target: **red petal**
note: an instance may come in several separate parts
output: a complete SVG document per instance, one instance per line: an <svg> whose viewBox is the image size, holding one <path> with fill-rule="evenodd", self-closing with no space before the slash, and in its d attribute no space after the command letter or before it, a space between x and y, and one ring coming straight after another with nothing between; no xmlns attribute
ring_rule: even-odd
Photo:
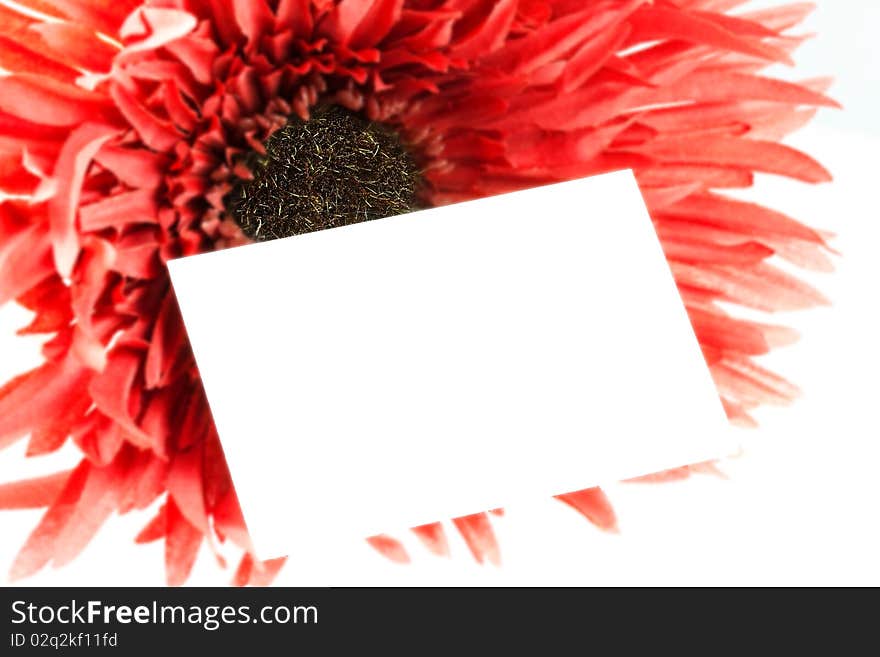
<svg viewBox="0 0 880 657"><path fill-rule="evenodd" d="M141 6L136 12L130 14L120 28L120 35L125 42L125 46L118 59L126 58L130 54L157 49L189 34L197 26L197 19L191 14L183 10Z"/></svg>
<svg viewBox="0 0 880 657"><path fill-rule="evenodd" d="M175 297L170 292L164 299L161 307L156 318L145 363L145 383L148 388L153 388L168 384L168 376L172 373L172 367L178 359L181 350L187 346L185 333Z"/></svg>
<svg viewBox="0 0 880 657"><path fill-rule="evenodd" d="M702 346L709 346L720 350L745 355L760 355L769 352L769 346L760 327L750 322L734 319L723 315L721 311L711 311L694 308L688 308L688 313L696 335Z"/></svg>
<svg viewBox="0 0 880 657"><path fill-rule="evenodd" d="M213 80L213 64L220 52L215 40L191 34L166 45L165 48L185 64L199 83L210 86Z"/></svg>
<svg viewBox="0 0 880 657"><path fill-rule="evenodd" d="M246 586L250 579L254 564L254 559L250 553L245 553L240 562L231 582L232 586L241 587Z"/></svg>
<svg viewBox="0 0 880 657"><path fill-rule="evenodd" d="M20 74L24 73L41 75L61 81L72 82L80 75L75 69L60 63L40 53L24 46L21 42L0 34L0 67L7 71Z"/></svg>
<svg viewBox="0 0 880 657"><path fill-rule="evenodd" d="M200 444L188 450L174 454L168 475L167 484L169 494L184 517L194 526L206 534L209 532L209 524L205 506L203 491L202 471L203 465L202 458L203 452Z"/></svg>
<svg viewBox="0 0 880 657"><path fill-rule="evenodd" d="M348 44L351 48L356 49L364 48L375 45L381 42L400 18L404 1L400 0L375 0L352 32Z"/></svg>
<svg viewBox="0 0 880 657"><path fill-rule="evenodd" d="M806 17L816 9L816 5L810 2L802 2L783 5L778 7L772 7L744 14L743 18L759 23L769 29L781 32L801 23Z"/></svg>
<svg viewBox="0 0 880 657"><path fill-rule="evenodd" d="M232 0L235 18L244 35L252 42L258 40L261 36L271 33L276 18L264 0Z"/></svg>
<svg viewBox="0 0 880 657"><path fill-rule="evenodd" d="M118 256L111 265L113 270L125 276L147 280L157 278L163 270L159 258L160 237L152 227L142 226L127 230L124 236L117 241L117 252Z"/></svg>
<svg viewBox="0 0 880 657"><path fill-rule="evenodd" d="M743 271L734 267L712 266L697 267L672 261L670 265L677 282L697 288L716 291L719 298L748 307L771 312L783 310L797 310L829 303L818 291L794 277L764 263Z"/></svg>
<svg viewBox="0 0 880 657"><path fill-rule="evenodd" d="M787 53L755 39L750 39L738 35L721 26L711 14L704 13L700 14L684 12L678 9L651 6L642 8L632 16L630 23L633 29L631 43L641 43L664 39L679 39L720 49L752 55L773 61L792 63ZM733 27L734 23L727 20L726 27Z"/></svg>
<svg viewBox="0 0 880 657"><path fill-rule="evenodd" d="M441 523L431 523L412 528L412 531L429 550L436 555L441 556L449 556L449 547L445 532Z"/></svg>
<svg viewBox="0 0 880 657"><path fill-rule="evenodd" d="M756 242L745 242L733 245L707 243L699 240L675 237L663 237L663 248L668 259L695 264L701 263L746 266L755 264L770 257L774 254L774 250Z"/></svg>
<svg viewBox="0 0 880 657"><path fill-rule="evenodd" d="M72 474L72 469L51 475L3 484L0 484L0 509L24 509L48 507L59 495Z"/></svg>
<svg viewBox="0 0 880 657"><path fill-rule="evenodd" d="M479 513L453 519L453 523L462 536L476 561L482 563L486 560L495 565L500 565L500 550L487 513Z"/></svg>
<svg viewBox="0 0 880 657"><path fill-rule="evenodd" d="M269 586L286 562L286 557L282 557L260 562L255 560L250 553L246 553L243 557L232 582L234 586Z"/></svg>
<svg viewBox="0 0 880 657"><path fill-rule="evenodd" d="M279 32L286 30L292 30L296 36L303 38L311 35L313 27L312 12L312 0L279 0L278 6L276 10L276 26Z"/></svg>
<svg viewBox="0 0 880 657"><path fill-rule="evenodd" d="M0 5L0 65L10 72L27 73L35 73L70 82L79 76L79 72L70 66L71 62L70 58L60 58L48 48L39 33L44 23L5 6Z"/></svg>
<svg viewBox="0 0 880 657"><path fill-rule="evenodd" d="M639 182L642 187L677 185L685 184L691 182L701 182L705 188L738 188L751 186L755 178L749 170L727 166L718 166L710 164L672 164L666 163L652 166L638 171L637 176Z"/></svg>
<svg viewBox="0 0 880 657"><path fill-rule="evenodd" d="M180 586L185 582L196 560L203 538L203 533L187 521L178 509L173 500L169 499L166 505L166 536L165 551L166 573L167 582L169 586Z"/></svg>
<svg viewBox="0 0 880 657"><path fill-rule="evenodd" d="M779 142L811 121L818 112L817 108L785 112L780 111L775 114L769 114L764 118L759 118L752 122L751 128L748 133L749 138L758 140Z"/></svg>
<svg viewBox="0 0 880 657"><path fill-rule="evenodd" d="M771 27L763 22L747 16L736 16L723 13L718 8L709 6L707 11L691 11L692 15L720 26L729 32L743 36L766 37L770 38L779 36L780 29Z"/></svg>
<svg viewBox="0 0 880 657"><path fill-rule="evenodd" d="M0 242L0 305L25 293L54 272L51 247L45 235L45 227L37 223L19 232L9 235L0 234L4 238ZM4 209L0 203L0 213Z"/></svg>
<svg viewBox="0 0 880 657"><path fill-rule="evenodd" d="M810 157L790 147L781 144L754 140L722 137L704 137L700 139L687 138L664 138L644 145L634 150L668 162L694 163L713 165L730 166L786 176L807 182L817 183L831 181L831 175L823 167Z"/></svg>
<svg viewBox="0 0 880 657"><path fill-rule="evenodd" d="M61 19L70 17L64 11L60 3L55 0L18 0L17 4L25 8L50 17Z"/></svg>
<svg viewBox="0 0 880 657"><path fill-rule="evenodd" d="M591 8L579 13L562 17L533 32L522 39L514 42L496 54L488 56L486 62L491 66L498 66L513 73L521 75L531 72L548 63L563 58L565 53L579 46L587 37L614 22L614 16L603 12L598 14Z"/></svg>
<svg viewBox="0 0 880 657"><path fill-rule="evenodd" d="M95 156L95 161L112 172L119 180L130 187L137 188L154 188L160 184L166 164L165 159L162 155L140 148L127 148L106 143Z"/></svg>
<svg viewBox="0 0 880 657"><path fill-rule="evenodd" d="M56 274L52 274L20 296L16 299L19 304L35 313L34 318L28 326L17 331L17 335L23 335L41 333L54 333L69 325L74 316L70 306L71 297L69 289Z"/></svg>
<svg viewBox="0 0 880 657"><path fill-rule="evenodd" d="M396 563L409 563L410 559L405 549L401 543L395 539L385 534L381 534L366 538L368 544L390 560Z"/></svg>
<svg viewBox="0 0 880 657"><path fill-rule="evenodd" d="M834 271L835 267L829 256L815 244L789 240L778 236L769 236L763 241L769 246L782 258L799 267L816 271L829 272Z"/></svg>
<svg viewBox="0 0 880 657"><path fill-rule="evenodd" d="M456 57L473 58L494 52L504 45L517 12L518 4L517 0L499 0L486 17L465 36L457 40L452 52Z"/></svg>
<svg viewBox="0 0 880 657"><path fill-rule="evenodd" d="M651 213L654 214L661 212L665 208L691 195L701 191L701 186L699 182L677 186L663 187L647 187L642 190L642 195L646 205Z"/></svg>
<svg viewBox="0 0 880 657"><path fill-rule="evenodd" d="M618 532L617 520L613 508L601 488L595 487L575 492L559 495L555 497L580 513L598 528L610 532Z"/></svg>
<svg viewBox="0 0 880 657"><path fill-rule="evenodd" d="M62 411L56 416L45 420L34 428L29 439L26 452L26 456L35 456L49 453L61 448L64 443L73 433L78 424L82 421L92 402L84 387L77 392L72 393L68 399Z"/></svg>
<svg viewBox="0 0 880 657"><path fill-rule="evenodd" d="M217 432L213 424L203 443L204 454L203 463L204 495L206 504L210 510L233 488L229 472Z"/></svg>
<svg viewBox="0 0 880 657"><path fill-rule="evenodd" d="M140 4L143 0L52 0L48 2L44 0L26 0L22 4L36 7L50 5L58 12L76 22L112 36L116 35L125 18Z"/></svg>
<svg viewBox="0 0 880 657"><path fill-rule="evenodd" d="M631 483L659 483L684 480L691 476L690 468L686 466L647 475L626 480Z"/></svg>
<svg viewBox="0 0 880 657"><path fill-rule="evenodd" d="M65 57L70 64L79 68L96 72L108 72L112 65L113 59L120 50L105 41L97 38L95 32L81 25L69 23L37 23L32 29L40 35L48 48L57 57Z"/></svg>
<svg viewBox="0 0 880 657"><path fill-rule="evenodd" d="M149 543L165 537L167 525L166 514L166 505L163 504L159 509L156 515L138 534L134 541L139 544Z"/></svg>
<svg viewBox="0 0 880 657"><path fill-rule="evenodd" d="M79 202L83 182L90 163L102 145L116 133L117 129L102 124L84 123L73 130L62 149L53 176L57 184L57 191L49 203L50 234L56 267L60 275L69 278L79 252L79 240L75 225L76 210Z"/></svg>
<svg viewBox="0 0 880 657"><path fill-rule="evenodd" d="M147 146L159 152L168 152L179 142L181 137L169 121L161 119L150 112L130 93L117 83L110 87L110 94L119 110L136 131Z"/></svg>
<svg viewBox="0 0 880 657"><path fill-rule="evenodd" d="M62 361L51 361L13 379L0 388L0 448L5 447L26 434L36 426L40 426L61 415L90 377L89 371L68 358Z"/></svg>
<svg viewBox="0 0 880 657"><path fill-rule="evenodd" d="M75 126L91 121L110 118L114 115L103 95L45 77L27 74L15 74L0 78L0 110L35 123L50 126Z"/></svg>
<svg viewBox="0 0 880 657"><path fill-rule="evenodd" d="M228 537L241 548L247 551L253 551L253 547L234 489L230 488L212 509L215 529L221 536Z"/></svg>
<svg viewBox="0 0 880 657"><path fill-rule="evenodd" d="M119 507L119 512L124 513L132 509L143 509L148 507L166 491L166 477L168 468L167 461L149 451L141 451L133 463L128 483L122 492Z"/></svg>
<svg viewBox="0 0 880 657"><path fill-rule="evenodd" d="M72 432L72 437L79 448L94 465L103 467L111 464L118 454L124 442L124 438L121 428L115 423L101 413L94 412L89 415L89 420Z"/></svg>
<svg viewBox="0 0 880 657"><path fill-rule="evenodd" d="M566 94L581 86L598 71L614 54L620 47L626 39L630 31L629 25L624 24L614 29L606 29L593 39L588 41L567 61L562 80L563 90Z"/></svg>
<svg viewBox="0 0 880 657"><path fill-rule="evenodd" d="M370 9L374 0L340 0L331 10L324 20L320 23L319 31L322 36L326 36L331 43L337 43L341 45L347 45L354 31Z"/></svg>
<svg viewBox="0 0 880 657"><path fill-rule="evenodd" d="M753 203L744 202L713 194L704 194L691 196L665 210L662 217L655 217L662 221L663 217L680 217L739 233L743 236L758 237L765 235L776 235L790 239L798 239L821 244L825 242L818 233L783 214Z"/></svg>
<svg viewBox="0 0 880 657"><path fill-rule="evenodd" d="M76 333L78 340L74 345L77 356L81 362L96 370L102 370L107 359L101 333L96 327L96 306L106 290L108 269L116 258L116 252L108 241L91 236L84 236L81 255L72 277L71 292L71 306L76 318Z"/></svg>
<svg viewBox="0 0 880 657"><path fill-rule="evenodd" d="M173 123L181 130L189 133L195 127L198 121L198 115L189 104L185 100L178 87L173 81L167 81L162 86L162 92L163 102L166 110Z"/></svg>
<svg viewBox="0 0 880 657"><path fill-rule="evenodd" d="M711 369L712 376L724 396L732 397L749 406L755 406L759 404L787 404L801 394L798 389L785 380L754 364L744 359L728 359L721 363L714 365Z"/></svg>
<svg viewBox="0 0 880 657"><path fill-rule="evenodd" d="M745 406L722 397L722 403L727 416L733 425L745 428L756 428L758 424L746 411Z"/></svg>
<svg viewBox="0 0 880 657"><path fill-rule="evenodd" d="M101 467L92 467L89 471L87 480L73 512L62 530L57 537L52 561L55 567L60 567L72 561L90 541L104 522L117 507L120 488L123 484L125 471L127 467L127 458L122 458L112 465Z"/></svg>
<svg viewBox="0 0 880 657"><path fill-rule="evenodd" d="M484 127L514 132L526 125L534 125L547 130L572 130L589 127L595 127L617 118L633 106L633 99L622 93L618 86L612 91L606 87L588 85L569 94L522 94L516 108L511 110L497 120L491 120L484 123Z"/></svg>
<svg viewBox="0 0 880 657"><path fill-rule="evenodd" d="M217 33L217 37L224 47L236 46L242 35L235 17L234 11L230 0L200 0L200 3L207 4L202 13L208 15L211 19L211 26Z"/></svg>
<svg viewBox="0 0 880 657"><path fill-rule="evenodd" d="M517 139L508 146L507 158L513 168L526 170L534 168L544 168L555 169L566 165L587 162L602 153L620 132L626 128L626 123L599 128L590 128L565 132L551 132L539 131L518 135Z"/></svg>
<svg viewBox="0 0 880 657"><path fill-rule="evenodd" d="M150 223L158 223L158 206L155 189L142 189L133 191L120 193L80 207L79 212L81 229L86 232L97 231L110 227L122 229L125 224Z"/></svg>
<svg viewBox="0 0 880 657"><path fill-rule="evenodd" d="M138 350L118 346L109 352L104 370L95 376L89 386L90 393L97 409L118 423L133 438L137 439L145 446L152 445L152 438L137 425L134 418L139 412L139 399L132 394L135 378L140 373L143 356Z"/></svg>
<svg viewBox="0 0 880 657"><path fill-rule="evenodd" d="M179 406L182 413L178 420L175 436L174 448L180 450L186 449L192 445L204 440L213 429L213 423L202 385L197 385L192 389L185 404Z"/></svg>
<svg viewBox="0 0 880 657"><path fill-rule="evenodd" d="M50 561L55 550L56 540L68 522L85 487L91 468L87 460L83 460L72 472L59 496L48 509L17 555L10 570L10 579L14 580L29 576L37 572Z"/></svg>
<svg viewBox="0 0 880 657"><path fill-rule="evenodd" d="M693 101L707 102L760 100L797 105L840 107L838 103L827 97L798 84L754 75L716 71L702 72L698 71L684 77L679 81L668 86L642 93L645 104Z"/></svg>

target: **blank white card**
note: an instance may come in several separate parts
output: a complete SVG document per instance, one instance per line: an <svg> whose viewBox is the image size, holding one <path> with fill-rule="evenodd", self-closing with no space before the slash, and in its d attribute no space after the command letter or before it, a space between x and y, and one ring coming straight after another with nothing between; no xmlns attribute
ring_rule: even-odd
<svg viewBox="0 0 880 657"><path fill-rule="evenodd" d="M173 283L249 529L261 557L283 555L305 540L320 544L445 519L723 456L731 451L730 429L632 173L620 172L177 260L169 263Z"/></svg>

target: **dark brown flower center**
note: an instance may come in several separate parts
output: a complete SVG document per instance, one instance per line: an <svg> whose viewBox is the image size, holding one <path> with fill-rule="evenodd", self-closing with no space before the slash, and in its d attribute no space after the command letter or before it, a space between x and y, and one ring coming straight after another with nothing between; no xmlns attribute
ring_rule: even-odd
<svg viewBox="0 0 880 657"><path fill-rule="evenodd" d="M329 106L315 110L308 122L295 118L274 132L265 143L266 155L252 155L248 163L254 178L240 183L230 197L229 212L246 235L255 241L264 241L401 214L416 209L420 174L410 155L397 134L386 126L370 122L359 115L338 106Z"/></svg>

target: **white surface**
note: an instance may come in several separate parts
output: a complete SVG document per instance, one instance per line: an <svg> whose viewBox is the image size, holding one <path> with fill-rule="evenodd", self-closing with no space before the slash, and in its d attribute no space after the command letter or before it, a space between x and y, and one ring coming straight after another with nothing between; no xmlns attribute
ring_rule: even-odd
<svg viewBox="0 0 880 657"><path fill-rule="evenodd" d="M261 557L280 556L302 548L324 552L343 537L366 537L394 527L414 526L725 456L734 452L729 426L632 173L618 172L169 262L171 277L248 527ZM668 386L669 372L675 372L676 386Z"/></svg>
<svg viewBox="0 0 880 657"><path fill-rule="evenodd" d="M762 409L758 414L760 429L741 432L746 447L741 457L721 463L728 480L706 477L665 485L613 484L606 489L620 519L621 535L603 535L562 504L550 499L509 507L504 518L493 520L502 547L502 568L474 565L462 541L450 530L452 559L434 558L410 536L399 533L414 559L407 567L388 562L361 541L341 545L335 563L340 579L352 585L461 584L680 585L809 585L880 584L880 514L876 511L880 492L880 417L876 410L880 392L880 312L877 289L880 276L880 205L877 201L880 99L877 89L880 54L876 32L880 7L874 2L819 0L819 9L802 32L819 31L820 37L801 48L794 77L840 74L832 93L847 106L844 112L821 112L816 122L789 141L821 159L835 176L834 184L811 187L760 176L754 196L806 222L837 233L838 271L830 275L805 275L832 299L832 307L772 318L801 330L804 339L762 361L796 382L805 394L791 407ZM64 569L44 571L24 583L32 585L155 585L163 581L162 545L133 546L132 539L149 518L147 513L113 518L76 562ZM12 337L14 329L27 323L28 313L13 305L0 309L0 372L5 378L37 363L38 341ZM0 481L56 470L75 461L76 449L68 449L48 460L25 462L22 444L0 453ZM0 568L6 567L39 517L38 511L0 514ZM232 576L219 571L211 554L204 548L189 584L218 585ZM278 575L277 585L297 585L307 581L310 562L292 562Z"/></svg>

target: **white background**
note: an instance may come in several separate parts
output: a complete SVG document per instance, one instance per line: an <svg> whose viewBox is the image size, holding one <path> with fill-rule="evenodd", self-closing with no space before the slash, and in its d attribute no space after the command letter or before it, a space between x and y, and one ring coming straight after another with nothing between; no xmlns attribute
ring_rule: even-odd
<svg viewBox="0 0 880 657"><path fill-rule="evenodd" d="M494 520L504 559L501 568L475 566L462 542L450 530L453 558L441 560L428 554L413 538L403 536L414 561L409 567L389 563L361 543L339 548L339 578L350 584L605 584L628 585L673 584L880 584L880 529L878 464L880 460L880 208L877 200L880 102L880 48L876 43L880 9L877 3L822 1L804 30L820 34L799 52L796 78L835 74L838 81L831 93L846 106L845 112L826 112L789 142L817 156L834 173L835 183L816 187L761 176L754 196L815 226L836 232L835 247L841 254L836 273L807 276L831 299L833 306L774 318L803 332L803 340L764 359L764 363L799 384L805 394L792 406L759 410L760 429L743 432L744 454L721 464L727 480L704 476L664 485L616 484L606 489L620 517L620 535L602 534L561 503L545 500L508 509L505 518ZM75 563L61 570L48 570L22 583L34 585L153 585L163 582L162 545L134 546L131 540L149 516L113 518ZM28 315L14 306L0 310L0 376L4 379L36 364L38 343L11 337L15 328L24 324ZM0 482L68 467L78 456L74 448L34 463L23 463L23 443L0 453ZM0 514L0 568L6 568L40 514L28 511ZM204 549L189 584L218 585L232 575L219 571L211 555ZM307 563L289 564L275 582L295 586L310 569Z"/></svg>

